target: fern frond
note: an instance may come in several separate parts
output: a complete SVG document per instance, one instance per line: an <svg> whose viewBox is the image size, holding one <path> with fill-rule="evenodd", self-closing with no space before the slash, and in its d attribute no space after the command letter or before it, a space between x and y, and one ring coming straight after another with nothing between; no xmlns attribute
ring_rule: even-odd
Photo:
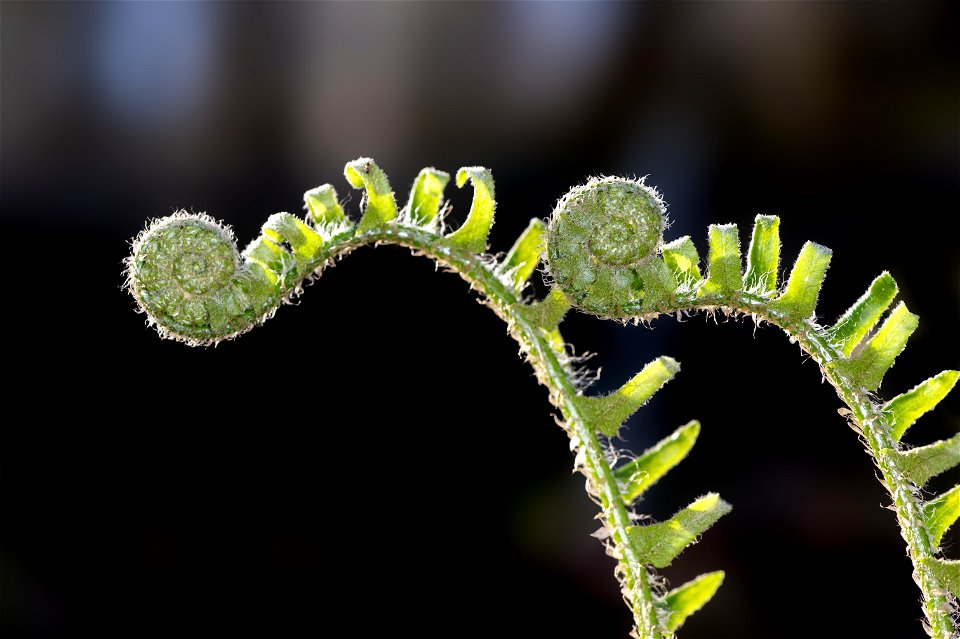
<svg viewBox="0 0 960 639"><path fill-rule="evenodd" d="M947 471L960 464L960 433L949 439L906 451L894 450L889 451L890 456L894 459L896 466L904 476L919 486L923 486L933 477Z"/></svg>
<svg viewBox="0 0 960 639"><path fill-rule="evenodd" d="M673 378L680 369L678 362L668 357L660 357L646 366L618 390L604 397L580 396L575 400L581 413L592 428L609 437L615 436L624 422L645 403L665 384Z"/></svg>
<svg viewBox="0 0 960 639"><path fill-rule="evenodd" d="M642 559L660 569L667 566L688 546L725 514L729 513L732 507L715 493L710 493L698 499L666 521L658 523L631 527L628 531L630 542L637 553Z"/></svg>
<svg viewBox="0 0 960 639"><path fill-rule="evenodd" d="M799 322L814 316L817 300L832 254L832 250L812 242L807 242L803 246L790 275L783 293L768 306L771 312L780 314L791 322Z"/></svg>
<svg viewBox="0 0 960 639"><path fill-rule="evenodd" d="M725 574L722 570L704 574L670 591L658 601L658 605L666 615L663 625L671 632L677 630L689 616L702 608L715 594L724 580Z"/></svg>
<svg viewBox="0 0 960 639"><path fill-rule="evenodd" d="M516 241L496 270L497 274L506 279L516 291L520 292L536 268L540 258L545 236L545 225L540 219L533 219L527 228Z"/></svg>
<svg viewBox="0 0 960 639"><path fill-rule="evenodd" d="M407 218L414 226L430 227L437 217L439 212L444 190L451 177L448 173L432 168L423 168L415 180L405 211Z"/></svg>
<svg viewBox="0 0 960 639"><path fill-rule="evenodd" d="M386 174L381 170L371 158L360 158L347 164L344 170L344 174L348 182L355 188L366 190L362 203L363 213L357 229L361 233L385 226L399 216L393 192Z"/></svg>
<svg viewBox="0 0 960 639"><path fill-rule="evenodd" d="M947 370L921 383L910 391L898 396L886 404L881 411L887 416L889 431L894 440L899 441L908 428L914 424L917 419L935 407L954 387L960 377L960 371Z"/></svg>
<svg viewBox="0 0 960 639"><path fill-rule="evenodd" d="M923 566L933 574L938 580L954 597L960 597L960 560L948 560L932 558L925 558L922 562Z"/></svg>
<svg viewBox="0 0 960 639"><path fill-rule="evenodd" d="M528 305L523 305L518 308L518 312L534 325L548 332L555 331L565 315L572 306L562 291L554 289L542 301L536 301Z"/></svg>
<svg viewBox="0 0 960 639"><path fill-rule="evenodd" d="M629 504L636 500L665 474L684 459L692 448L700 432L700 424L695 420L681 427L634 459L622 465L614 470L624 501Z"/></svg>
<svg viewBox="0 0 960 639"><path fill-rule="evenodd" d="M837 360L828 365L855 385L873 391L879 387L886 372L893 366L895 359L903 350L909 337L917 329L919 318L908 311L905 304L901 302L889 315L876 333L860 350L855 352L845 359Z"/></svg>
<svg viewBox="0 0 960 639"><path fill-rule="evenodd" d="M707 278L698 292L698 296L731 296L743 288L743 278L741 270L741 261L739 237L739 230L735 224L710 225L708 233L709 242Z"/></svg>
<svg viewBox="0 0 960 639"><path fill-rule="evenodd" d="M748 254L746 271L744 275L744 288L760 295L766 295L774 293L777 287L780 251L779 226L779 217L767 215L758 215L756 218Z"/></svg>
<svg viewBox="0 0 960 639"><path fill-rule="evenodd" d="M923 519L935 547L939 546L941 540L946 531L955 523L960 515L960 484L950 490L925 504L923 508Z"/></svg>
<svg viewBox="0 0 960 639"><path fill-rule="evenodd" d="M684 236L667 244L662 247L662 256L665 263L679 281L691 288L703 279L699 267L699 256L695 245L689 236Z"/></svg>
<svg viewBox="0 0 960 639"><path fill-rule="evenodd" d="M328 183L305 192L304 197L305 208L308 212L308 216L315 226L322 229L326 227L339 225L348 221L338 200L335 188Z"/></svg>
<svg viewBox="0 0 960 639"><path fill-rule="evenodd" d="M873 327L892 302L898 291L897 285L893 278L888 272L884 272L873 281L865 294L827 331L831 344L845 356L849 357L854 348Z"/></svg>
<svg viewBox="0 0 960 639"><path fill-rule="evenodd" d="M779 217L757 216L743 269L738 228L731 224L709 226L707 265L702 272L695 243L687 236L664 244L665 206L658 192L642 182L620 178L596 178L570 191L559 203L547 226L534 219L500 263L485 253L496 206L492 174L482 167L461 168L455 176L458 188L471 181L475 196L462 227L443 237L439 231L443 192L450 175L432 168L421 171L401 213L386 175L370 157L347 163L344 174L351 186L364 190L359 223L355 227L337 200L336 190L328 184L304 193L305 220L282 212L269 217L260 236L239 253L231 231L205 215L178 214L155 222L135 239L127 265L128 288L162 336L204 346L237 336L271 317L281 302L299 293L305 280L320 274L328 263L362 246L389 243L407 246L463 276L508 326L558 410L591 494L596 498L637 636L646 639L664 639L711 598L723 579L723 572L708 573L665 594L650 567L664 567L731 508L715 494L708 494L663 522L637 526L628 507L690 452L700 426L692 421L615 471L601 436L615 437L624 421L679 371L679 365L668 356L654 360L616 392L602 397L584 397L558 324L572 306L606 318L641 320L657 314L722 310L777 324L817 362L847 408L891 498L914 569L929 633L937 639L953 637L957 630L951 611L958 588L958 562L938 556L941 539L960 514L960 485L924 503L917 487L960 462L960 436L907 450L899 442L905 431L956 386L960 372L947 370L883 405L874 394L919 321L901 302L874 332L874 327L898 293L891 275L882 273L863 296L829 329L817 324L816 303L832 253L812 241L804 245L784 285L779 282ZM541 301L522 300L521 293L543 254L554 289Z"/></svg>
<svg viewBox="0 0 960 639"><path fill-rule="evenodd" d="M482 167L466 167L459 170L456 176L456 183L458 187L463 187L468 179L473 184L474 192L472 204L466 220L461 227L446 237L444 244L472 253L483 253L487 247L487 240L494 218L495 206L493 178L489 170Z"/></svg>

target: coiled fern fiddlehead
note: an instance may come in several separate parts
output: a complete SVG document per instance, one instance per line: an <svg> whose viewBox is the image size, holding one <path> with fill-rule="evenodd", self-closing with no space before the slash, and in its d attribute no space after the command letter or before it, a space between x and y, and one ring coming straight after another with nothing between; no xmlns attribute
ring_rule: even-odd
<svg viewBox="0 0 960 639"><path fill-rule="evenodd" d="M722 571L707 573L667 593L652 569L664 567L731 508L717 494L706 494L664 522L636 525L629 509L642 493L687 455L698 436L700 425L692 421L634 459L614 469L600 438L615 436L624 421L680 370L668 356L652 361L618 391L603 397L584 396L557 325L572 305L602 317L641 320L661 314L704 310L746 315L778 325L816 361L845 404L849 421L861 437L892 500L922 596L926 630L936 639L956 636L955 607L960 591L960 562L940 557L939 542L960 514L960 485L924 503L918 491L930 478L960 463L960 436L913 449L900 443L904 432L953 388L960 373L947 370L890 401L881 403L873 394L918 323L902 302L874 329L898 291L891 275L883 273L833 326L821 327L815 317L817 298L832 252L814 242L805 244L784 286L779 285L779 218L758 215L743 270L737 226L716 224L709 227L706 276L702 275L697 248L688 236L664 244L665 210L657 192L640 182L618 178L594 179L568 193L558 204L548 226L536 218L499 263L484 253L496 206L491 172L478 166L459 170L456 185L474 184L474 199L465 223L452 233L443 233L442 195L450 175L426 168L417 177L407 205L398 209L388 179L372 160L363 158L347 164L344 174L352 186L365 190L362 218L355 226L345 215L333 187L327 184L305 193L307 216L302 220L283 212L269 217L260 236L238 254L231 231L206 216L181 213L156 221L137 237L126 266L129 289L162 336L202 346L235 337L270 317L282 302L302 293L301 284L356 247L386 243L408 246L462 275L507 324L559 411L590 493L599 504L624 596L634 616L636 634L643 639L670 638L683 621L711 598L724 579ZM542 301L525 300L523 291L543 252L554 288Z"/></svg>

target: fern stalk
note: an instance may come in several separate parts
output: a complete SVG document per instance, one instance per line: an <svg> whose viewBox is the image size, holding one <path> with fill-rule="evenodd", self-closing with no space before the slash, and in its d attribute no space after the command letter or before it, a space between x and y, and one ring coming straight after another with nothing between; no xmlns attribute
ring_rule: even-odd
<svg viewBox="0 0 960 639"><path fill-rule="evenodd" d="M419 228L399 224L392 227L374 229L328 245L308 267L317 275L326 267L352 251L365 246L388 244L403 246L434 260L440 265L459 275L483 296L485 303L508 325L511 336L517 341L536 373L539 381L549 390L551 403L560 410L564 418L564 428L572 441L575 458L580 461L577 468L588 478L590 494L599 501L604 522L612 543L609 552L617 561L623 584L623 593L631 608L640 637L647 639L663 639L655 611L650 575L628 541L628 528L633 525L607 457L597 436L580 416L575 400L578 394L573 372L566 361L562 338L556 329L549 332L529 320L519 309L525 308L524 304L491 265L476 254L467 251L451 250L438 242L438 237Z"/></svg>
<svg viewBox="0 0 960 639"><path fill-rule="evenodd" d="M551 403L561 411L565 421L564 428L572 442L575 458L582 461L577 468L588 478L590 494L599 500L604 523L612 543L610 553L617 561L623 584L623 593L631 608L640 638L662 639L654 607L650 575L628 541L628 527L633 525L603 448L596 434L580 416L574 398L578 395L573 371L565 361L565 352L554 344L564 342L557 329L551 335L516 311L523 307L515 292L508 287L489 265L470 252L449 251L437 246L436 237L409 226L364 233L351 241L329 246L329 261L364 245L395 244L416 250L458 274L482 295L486 303L509 327L511 335L518 343L536 372L538 380L549 390Z"/></svg>
<svg viewBox="0 0 960 639"><path fill-rule="evenodd" d="M937 579L932 574L927 562L935 558L934 548L921 515L922 507L916 494L916 490L902 474L888 452L898 448L889 433L889 426L880 412L867 395L852 385L848 380L826 368L825 363L838 359L838 355L826 340L815 332L797 335L799 345L816 360L841 399L850 409L870 455L881 472L883 485L891 496L909 556L914 566L914 579L922 594L921 604L928 624L928 632L932 637L943 638L956 637L952 615L952 607Z"/></svg>
<svg viewBox="0 0 960 639"><path fill-rule="evenodd" d="M960 515L960 486L924 503L918 489L930 478L960 463L960 436L907 451L898 440L917 418L935 406L960 379L960 371L945 371L881 407L872 397L919 321L901 302L875 331L874 326L898 292L890 274L884 273L835 325L827 329L815 322L816 301L832 255L830 249L811 242L804 245L786 282L779 287L779 218L758 215L744 270L736 225L710 225L706 276L701 274L698 251L688 236L664 245L665 207L658 193L641 181L613 178L594 179L568 192L556 207L548 227L535 219L500 263L485 252L496 206L492 176L483 167L467 167L456 173L456 186L472 183L475 197L465 223L452 233L443 234L442 192L451 176L435 169L421 170L406 207L398 208L387 176L367 157L348 163L344 173L351 185L365 191L362 219L354 226L344 214L332 185L321 186L305 193L306 219L279 212L268 219L261 236L239 254L231 232L206 216L176 215L156 222L136 239L128 263L128 287L162 335L200 346L233 338L271 317L280 304L301 293L303 283L358 247L383 244L402 245L459 274L506 324L561 415L575 455L575 468L586 476L588 494L599 504L611 555L640 639L669 639L686 618L709 601L723 580L723 572L707 573L667 593L660 590L651 568L663 568L731 508L717 494L708 493L663 522L634 526L630 504L688 454L699 432L699 423L689 423L636 458L614 469L600 437L615 437L626 419L679 371L678 363L664 356L650 363L617 391L602 397L583 396L557 325L571 306L602 317L639 322L664 314L719 311L777 325L817 363L842 400L891 497L921 593L927 632L936 639L956 638L954 599L960 595L960 563L937 557L942 536ZM543 256L554 288L543 301L524 301L522 289Z"/></svg>
<svg viewBox="0 0 960 639"><path fill-rule="evenodd" d="M953 618L954 608L943 587L930 569L930 562L936 560L936 552L922 516L923 508L914 485L902 474L890 453L899 450L898 444L891 436L889 419L867 393L826 365L845 358L830 342L824 329L811 320L793 323L782 314L770 311L768 299L749 294L740 294L737 299L715 296L698 300L681 298L675 307L662 306L662 313L715 311L719 309L728 314L744 314L753 316L757 322L767 322L780 328L818 363L823 374L835 389L840 399L849 409L857 430L862 436L865 447L881 474L881 482L891 497L908 553L914 567L914 579L922 594L921 601L929 635L938 639L952 639L957 637ZM654 319L655 313L642 316L646 320Z"/></svg>

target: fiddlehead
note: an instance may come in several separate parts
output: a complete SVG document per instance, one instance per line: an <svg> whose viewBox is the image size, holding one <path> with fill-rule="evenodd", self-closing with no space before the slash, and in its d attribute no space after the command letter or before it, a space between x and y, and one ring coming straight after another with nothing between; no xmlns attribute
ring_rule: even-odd
<svg viewBox="0 0 960 639"><path fill-rule="evenodd" d="M825 329L815 322L816 301L830 258L830 250L811 242L805 245L784 287L777 284L780 252L778 217L757 217L744 271L736 225L711 225L705 278L696 248L688 236L663 245L664 207L657 193L640 182L616 178L594 179L562 198L547 228L535 219L501 262L484 253L495 209L493 177L479 166L459 170L456 185L474 184L474 200L464 225L451 233L443 233L442 192L450 176L433 168L421 171L406 206L399 210L386 175L367 157L347 164L345 175L352 186L365 190L362 215L356 227L347 219L330 184L305 193L306 217L302 220L282 212L269 217L259 237L238 255L230 231L207 217L180 214L154 223L135 240L127 271L129 288L161 335L194 344L212 344L243 332L270 317L279 305L334 260L362 246L393 242L428 256L465 278L509 327L561 415L589 491L601 508L609 552L617 561L623 594L633 613L637 634L644 639L668 637L712 596L723 580L723 572L707 573L667 593L651 570L665 566L731 508L715 494L706 494L664 522L636 525L630 508L651 485L686 456L698 436L700 425L693 421L632 460L616 468L600 438L616 435L623 422L679 371L679 364L665 356L653 361L616 392L599 398L582 395L557 326L571 305L604 317L641 320L658 314L704 310L744 314L779 325L815 359L838 392L890 492L921 591L930 635L942 639L957 631L952 617L960 564L938 556L941 538L960 513L960 486L924 504L916 487L960 462L960 436L908 451L898 442L908 427L955 386L959 373L947 370L885 405L872 395L916 324L916 318L900 304L877 331L872 330L897 293L891 276L883 274L835 325ZM556 287L541 301L524 301L522 290L544 252Z"/></svg>
<svg viewBox="0 0 960 639"><path fill-rule="evenodd" d="M317 267L315 263L322 251L325 239L340 239L351 235L351 226L346 219L332 186L326 185L307 192L304 197L308 220L303 221L285 213L275 214L264 224L261 235L239 253L231 230L208 216L182 212L153 222L133 242L131 255L127 260L127 286L162 336L195 345L207 345L235 337L271 317L280 303L300 292L302 282Z"/></svg>
<svg viewBox="0 0 960 639"><path fill-rule="evenodd" d="M546 256L549 271L558 287L565 292L578 307L602 317L624 317L626 307L638 304L651 307L673 287L663 285L672 279L664 264L657 256L666 224L665 205L657 192L642 182L618 177L591 180L569 191L560 201L551 216Z"/></svg>
<svg viewBox="0 0 960 639"><path fill-rule="evenodd" d="M232 232L207 216L180 213L154 223L133 242L133 255L129 259L128 281L131 292L162 334L196 344L206 343L242 330L268 308L276 283L261 269L241 263Z"/></svg>
<svg viewBox="0 0 960 639"><path fill-rule="evenodd" d="M960 485L924 503L919 490L931 478L960 464L960 435L918 448L904 449L898 440L914 421L937 404L956 385L960 372L947 370L885 404L877 401L874 394L919 322L903 303L896 306L878 329L876 325L896 296L898 287L888 272L877 277L863 296L832 326L825 328L816 323L816 303L832 254L830 249L809 241L804 245L783 287L777 285L780 250L778 217L758 216L754 227L745 270L742 266L738 228L734 225L710 225L708 236L709 248L706 278L701 274L697 249L688 236L662 246L662 260L675 279L666 291L658 277L652 291L616 284L616 280L594 277L594 261L582 260L574 271L565 271L560 286L567 282L590 282L586 287L565 290L568 300L585 312L627 319L648 319L660 313L677 313L704 310L743 314L778 325L816 360L844 403L854 429L860 433L890 495L914 566L914 579L923 593L923 607L930 636L938 638L954 637L960 563L937 557L942 536L960 515ZM550 227L558 231L549 238L560 247L583 236L579 226L560 223L568 212L559 206ZM631 237L618 236L624 247L634 243L645 245L649 236L639 229ZM616 181L610 187L620 189L622 198L634 197L635 187ZM647 255L646 259L660 271L659 256ZM594 299L604 299L607 312L598 312ZM632 532L634 543L647 544L642 535ZM559 249L549 246L547 253L550 257Z"/></svg>

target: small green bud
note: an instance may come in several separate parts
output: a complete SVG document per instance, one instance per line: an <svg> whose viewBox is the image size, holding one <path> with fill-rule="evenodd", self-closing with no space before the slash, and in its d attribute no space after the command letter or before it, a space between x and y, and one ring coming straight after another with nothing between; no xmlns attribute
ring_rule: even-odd
<svg viewBox="0 0 960 639"><path fill-rule="evenodd" d="M570 297L573 304L586 311L605 317L621 317L625 315L624 306L640 304L644 298L644 278L654 281L659 270L652 262L658 259L666 222L664 204L656 190L637 180L616 177L592 178L585 184L570 190L560 201L551 216L547 240L547 265L556 285Z"/></svg>
<svg viewBox="0 0 960 639"><path fill-rule="evenodd" d="M277 280L256 264L246 264L241 261L232 232L206 215L193 215L182 212L156 221L134 240L132 254L127 263L128 287L139 304L163 335L193 344L210 344L247 330L265 313L278 297Z"/></svg>

